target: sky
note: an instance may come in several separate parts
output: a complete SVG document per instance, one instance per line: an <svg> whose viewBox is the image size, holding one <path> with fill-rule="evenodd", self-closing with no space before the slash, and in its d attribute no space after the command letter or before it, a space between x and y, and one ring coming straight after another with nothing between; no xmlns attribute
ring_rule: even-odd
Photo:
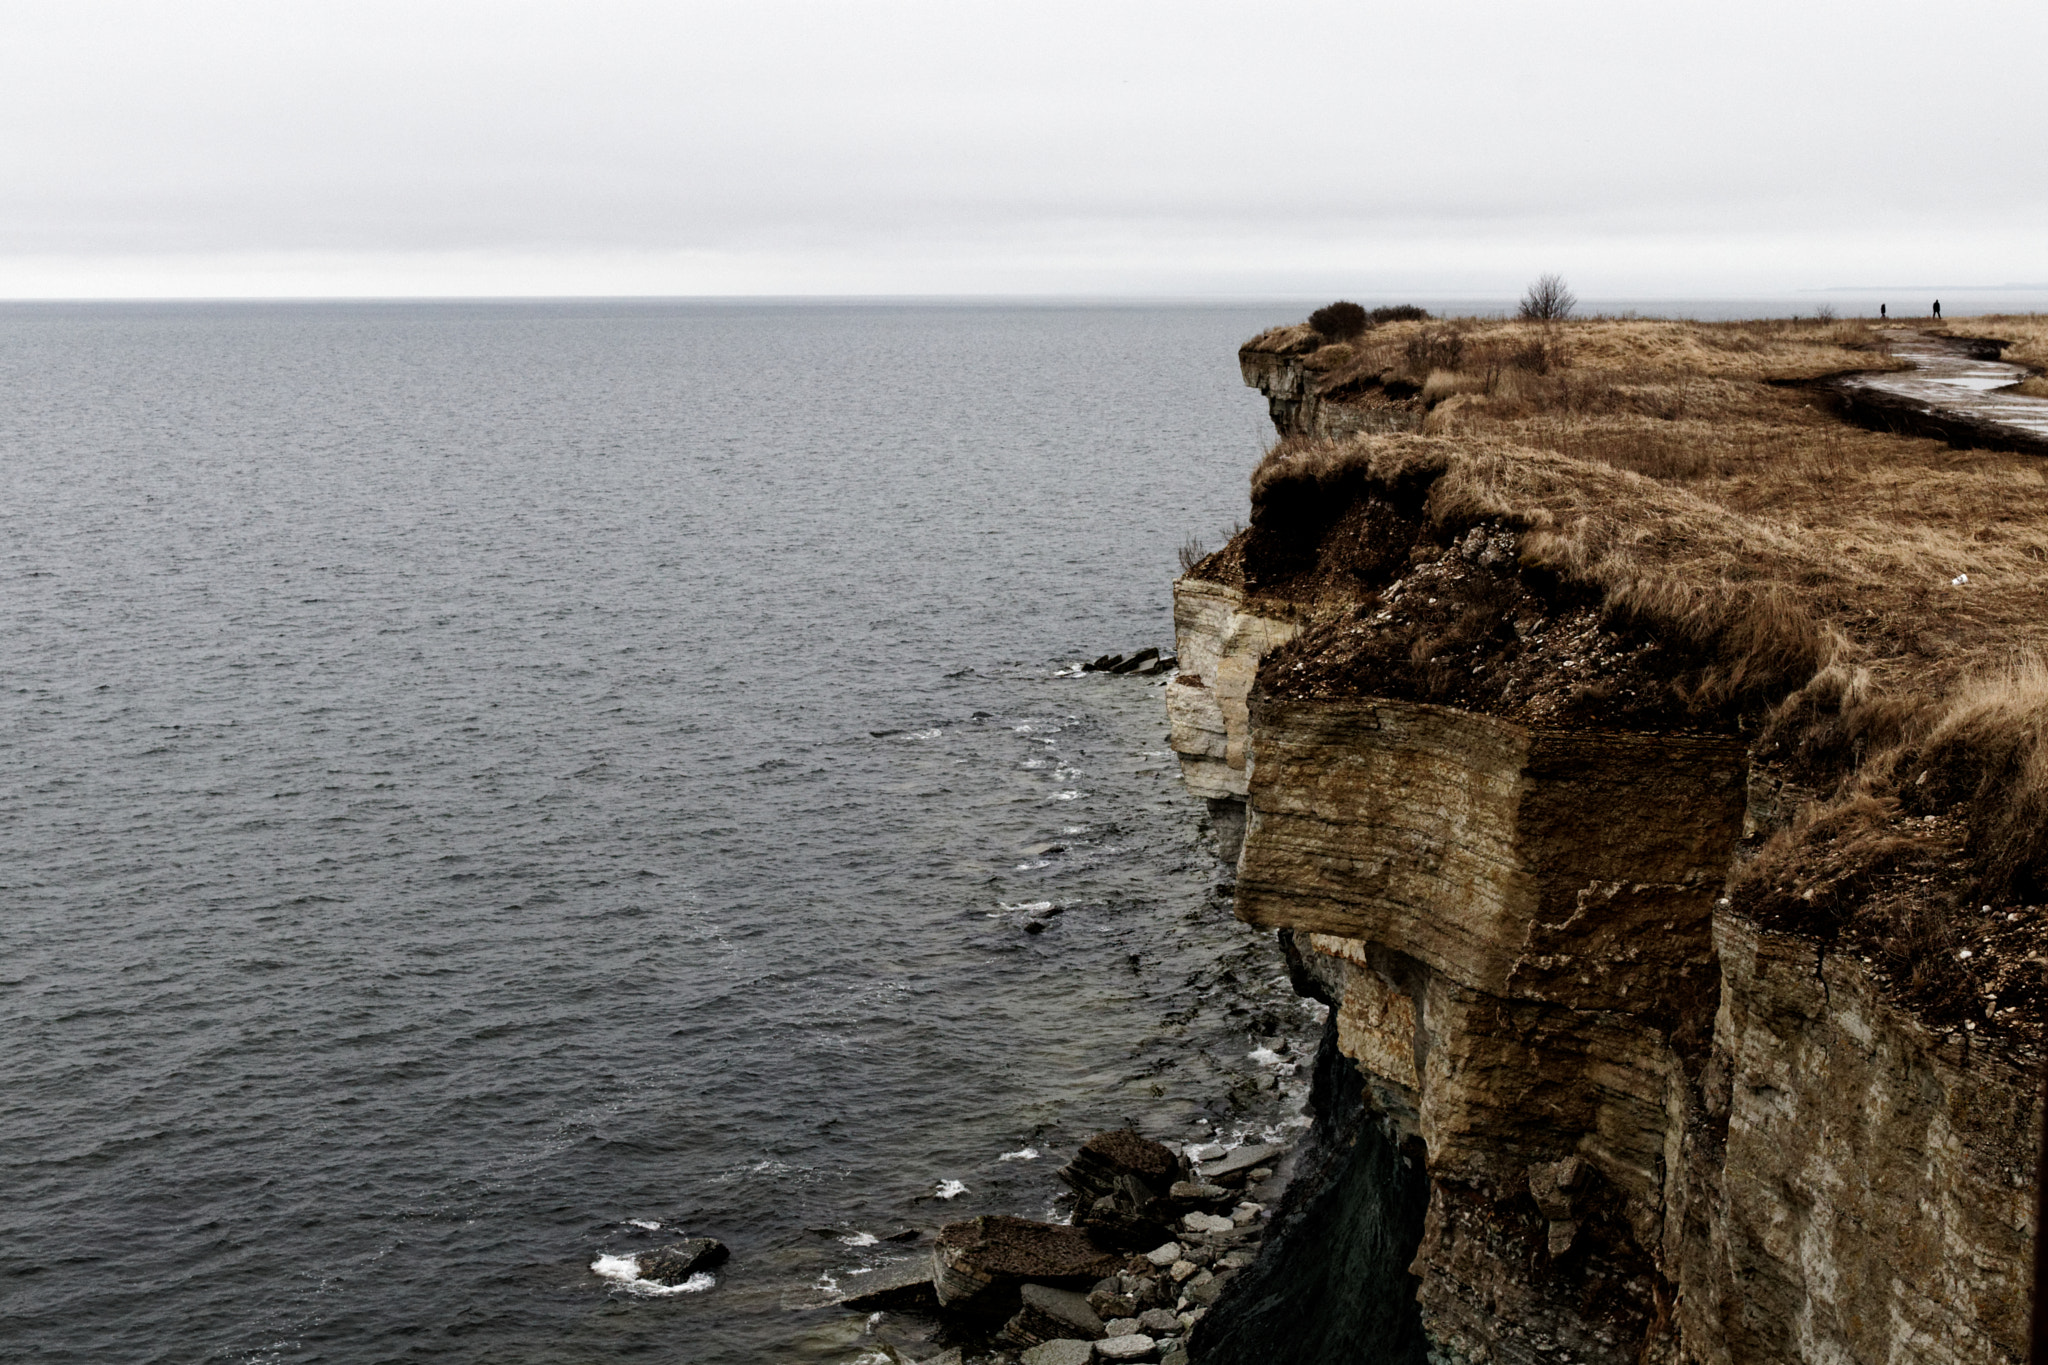
<svg viewBox="0 0 2048 1365"><path fill-rule="evenodd" d="M739 3L231 0L0 0L0 298L657 295L1513 296L1536 273L1560 271L1583 298L1761 295L1852 286L2048 285L2047 7L2038 0L1712 0L1447 0L1343 3L749 0Z"/></svg>

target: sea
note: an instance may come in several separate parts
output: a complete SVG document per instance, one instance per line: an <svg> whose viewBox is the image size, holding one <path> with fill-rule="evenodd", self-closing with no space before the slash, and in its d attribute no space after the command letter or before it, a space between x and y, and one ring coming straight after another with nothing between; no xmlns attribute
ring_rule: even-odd
<svg viewBox="0 0 2048 1365"><path fill-rule="evenodd" d="M1301 309L1265 306L576 302L5 305L0 323L0 1358L44 1362L874 1362L873 1324L836 1300L927 1255L932 1228L986 1211L1062 1217L1054 1170L1090 1132L1127 1123L1165 1141L1233 1143L1294 1132L1317 1026L1270 939L1230 918L1228 876L1167 747L1161 679L1075 673L1095 655L1171 645L1171 585L1182 546L1228 536L1271 426L1236 372L1235 346ZM723 1240L731 1260L673 1291L633 1279L633 1255L688 1235Z"/></svg>

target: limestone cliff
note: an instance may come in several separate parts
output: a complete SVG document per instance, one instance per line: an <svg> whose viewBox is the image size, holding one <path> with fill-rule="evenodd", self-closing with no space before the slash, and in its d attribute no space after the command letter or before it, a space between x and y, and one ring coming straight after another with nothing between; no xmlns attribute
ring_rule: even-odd
<svg viewBox="0 0 2048 1365"><path fill-rule="evenodd" d="M1318 1082L1324 1145L1256 1271L1196 1335L1196 1362L1378 1358L1466 1362L2017 1362L2025 1355L2041 1102L2036 1060L2015 1038L1923 1018L1848 939L1745 918L1728 899L1731 877L1785 819L1784 775L1757 760L1754 709L1733 693L1706 705L1705 656L1643 624L1591 609L1506 520L1426 514L1427 488L1384 480L1256 506L1253 527L1175 585L1180 675L1167 690L1173 742L1192 792L1244 810L1236 913L1284 935L1302 988L1332 1003L1329 1048L1353 1082ZM1333 431L1315 390L1313 338L1268 335L1246 351L1246 379L1266 390L1282 431Z"/></svg>

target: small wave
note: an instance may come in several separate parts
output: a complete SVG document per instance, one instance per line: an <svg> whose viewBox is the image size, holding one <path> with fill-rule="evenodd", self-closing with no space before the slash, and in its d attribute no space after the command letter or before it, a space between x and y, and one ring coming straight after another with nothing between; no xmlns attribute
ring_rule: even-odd
<svg viewBox="0 0 2048 1365"><path fill-rule="evenodd" d="M1000 1161L1028 1161L1040 1159L1041 1153L1032 1146L1026 1146L1015 1151L1003 1153L999 1158Z"/></svg>
<svg viewBox="0 0 2048 1365"><path fill-rule="evenodd" d="M648 1231L657 1231L661 1229L662 1225L658 1220L634 1219L627 1220L629 1225Z"/></svg>
<svg viewBox="0 0 2048 1365"><path fill-rule="evenodd" d="M961 1182L957 1180L943 1180L938 1183L935 1192L935 1197L942 1200L950 1200L967 1191L967 1187Z"/></svg>
<svg viewBox="0 0 2048 1365"><path fill-rule="evenodd" d="M1066 801L1078 799L1082 797L1083 793L1077 790L1068 790L1058 793L1054 799L1062 801Z"/></svg>
<svg viewBox="0 0 2048 1365"><path fill-rule="evenodd" d="M664 1296L703 1292L714 1287L717 1281L712 1274L704 1272L693 1274L681 1284L670 1286L641 1279L637 1259L634 1255L609 1255L600 1253L589 1268L600 1277L619 1285L635 1295Z"/></svg>
<svg viewBox="0 0 2048 1365"><path fill-rule="evenodd" d="M875 1235L867 1232L856 1232L850 1235L842 1236L837 1239L841 1244L851 1247L864 1247L877 1245L879 1240Z"/></svg>
<svg viewBox="0 0 2048 1365"><path fill-rule="evenodd" d="M1041 913L1052 909L1054 904L1051 900L1022 903L997 902L1002 911L1028 913Z"/></svg>

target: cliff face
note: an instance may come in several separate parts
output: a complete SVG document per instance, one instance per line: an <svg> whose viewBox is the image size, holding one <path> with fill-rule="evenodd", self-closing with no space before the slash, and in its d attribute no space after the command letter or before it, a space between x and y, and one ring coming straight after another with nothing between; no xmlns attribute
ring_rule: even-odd
<svg viewBox="0 0 2048 1365"><path fill-rule="evenodd" d="M1442 1360L2017 1362L2025 1352L2038 1088L2029 1072L1956 1034L1934 1033L1885 999L1860 961L1715 911L1746 817L1748 757L1737 737L1535 728L1451 708L1391 700L1226 703L1198 713L1202 695L1222 688L1177 680L1174 738L1194 790L1247 802L1236 904L1241 918L1283 930L1332 1001L1336 1048L1363 1074L1367 1107L1400 1142L1418 1139L1429 1196L1412 1263L1423 1331ZM1181 659L1242 680L1284 635L1225 585L1187 580L1180 588ZM1382 1236L1378 1227L1331 1230L1331 1238Z"/></svg>
<svg viewBox="0 0 2048 1365"><path fill-rule="evenodd" d="M1272 419L1280 430L1332 438L1366 432L1388 432L1420 429L1424 408L1411 400L1415 389L1389 391L1378 384L1363 392L1342 373L1354 359L1353 349L1343 344L1327 345L1309 328L1302 326L1273 330L1240 351L1240 367L1245 383L1266 395Z"/></svg>
<svg viewBox="0 0 2048 1365"><path fill-rule="evenodd" d="M2026 1350L2040 1106L2038 1074L2019 1048L1916 1016L1855 950L1749 922L1729 909L1728 882L1760 835L1785 822L1780 778L1753 771L1750 740L1727 715L1679 720L1646 706L1603 725L1561 709L1443 704L1419 696L1414 671L1350 654L1351 682L1333 692L1302 684L1340 638L1368 638L1407 583L1439 584L1458 547L1422 547L1312 593L1282 592L1256 570L1257 522L1238 563L1210 560L1175 587L1180 676L1168 689L1173 741L1191 791L1244 808L1236 913L1285 936L1301 988L1332 1003L1329 1051L1353 1085L1317 1081L1323 1147L1297 1191L1271 1242L1266 1266L1217 1307L1194 1341L1197 1362L1376 1358L1454 1362L2019 1362ZM1291 424L1314 423L1300 365L1306 345L1246 367ZM1543 633L1517 619L1524 641L1482 646L1430 685L1449 695Z"/></svg>

